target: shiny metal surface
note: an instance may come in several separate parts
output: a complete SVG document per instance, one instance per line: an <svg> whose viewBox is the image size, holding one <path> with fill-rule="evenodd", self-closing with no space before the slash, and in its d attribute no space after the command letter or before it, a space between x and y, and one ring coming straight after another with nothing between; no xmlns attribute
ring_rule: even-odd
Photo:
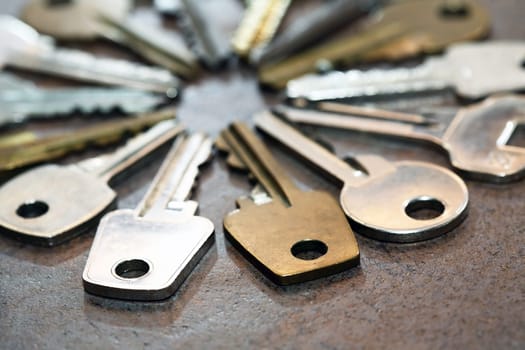
<svg viewBox="0 0 525 350"><path fill-rule="evenodd" d="M50 246L61 243L79 234L92 227L104 213L115 205L116 193L107 185L111 179L168 141L181 131L182 127L174 121L168 120L131 139L123 146L113 152L65 166L51 165L43 165L29 170L15 177L0 187L0 202L5 203L0 208L0 231L13 237L34 244Z"/></svg>
<svg viewBox="0 0 525 350"><path fill-rule="evenodd" d="M203 134L195 134L188 136L180 136L175 142L155 178L146 196L135 210L123 209L107 213L100 223L83 274L84 287L87 292L107 297L136 300L155 300L167 298L176 290L213 243L214 225L209 219L195 215L198 205L196 201L187 200L193 186L200 165L209 159L212 145L211 139ZM126 262L135 270L135 275L128 277L119 274L119 266L125 266Z"/></svg>
<svg viewBox="0 0 525 350"><path fill-rule="evenodd" d="M237 169L242 167L255 177L260 185L268 195L264 197L258 187L251 193L250 198L244 197L237 200L238 209L226 215L223 222L227 237L244 255L251 262L271 280L279 285L286 285L307 281L343 271L359 264L359 249L354 235L345 217L336 200L326 192L317 191L305 192L299 189L276 161L265 146L245 124L238 122L223 130L217 144L219 148L228 153L228 164Z"/></svg>
<svg viewBox="0 0 525 350"><path fill-rule="evenodd" d="M467 214L468 192L466 185L458 176L446 169L426 163L410 161L390 162L377 155L366 155L354 157L350 164L340 159L281 120L267 112L256 116L254 121L259 128L344 185L340 195L341 206L354 225L353 228L359 233L375 239L393 242L414 242L434 238L449 231L461 223ZM411 210L413 206L436 211L435 217L422 219L411 217Z"/></svg>

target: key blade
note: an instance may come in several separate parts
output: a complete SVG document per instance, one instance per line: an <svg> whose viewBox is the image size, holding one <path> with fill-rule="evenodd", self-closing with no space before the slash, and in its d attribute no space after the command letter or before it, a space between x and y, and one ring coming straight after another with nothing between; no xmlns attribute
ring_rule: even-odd
<svg viewBox="0 0 525 350"><path fill-rule="evenodd" d="M72 152L77 151L91 145L107 145L116 142L128 133L134 134L139 132L164 120L172 119L176 111L170 107L161 111L139 115L124 119L115 121L100 122L95 125L82 128L76 131L53 136L45 137L41 139L34 137L28 140L18 138L7 146L0 148L0 171L6 171L41 162L53 160Z"/></svg>
<svg viewBox="0 0 525 350"><path fill-rule="evenodd" d="M182 218L187 218L194 215L197 209L197 203L193 201L187 201L198 175L200 166L211 158L212 142L210 138L204 134L200 133L196 133L189 136L181 136L177 138L148 191L144 199L137 209L137 215L153 220L160 220L167 215L169 218L179 216Z"/></svg>

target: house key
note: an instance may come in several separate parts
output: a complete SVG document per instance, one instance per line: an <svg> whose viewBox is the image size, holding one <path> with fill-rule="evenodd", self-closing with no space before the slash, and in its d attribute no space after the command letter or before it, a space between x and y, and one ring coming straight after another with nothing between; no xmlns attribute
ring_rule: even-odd
<svg viewBox="0 0 525 350"><path fill-rule="evenodd" d="M345 213L351 221L356 231L371 238L384 241L406 243L434 238L451 230L461 223L467 214L468 194L466 185L459 176L444 168L426 163L414 161L404 161L390 162L377 155L360 155L347 162L342 160L305 136L286 123L270 113L266 112L255 117L255 124L262 130L325 172L331 177L344 184L340 197L340 203Z"/></svg>
<svg viewBox="0 0 525 350"><path fill-rule="evenodd" d="M222 132L217 144L220 149L229 152L228 162L230 166L249 170L271 198L241 198L237 202L239 208L226 216L223 222L227 237L245 256L269 278L276 283L284 285L306 281L343 271L359 264L359 251L356 239L344 215L336 201L327 193L318 191L304 192L300 190L279 166L263 143L243 123L235 123Z"/></svg>
<svg viewBox="0 0 525 350"><path fill-rule="evenodd" d="M156 125L147 131L131 139L122 147L111 153L84 160L74 164L64 166L48 164L33 168L13 178L0 188L0 232L34 244L52 246L63 242L87 230L97 223L101 216L115 205L116 193L108 186L108 182L178 134L183 128L174 120L166 120Z"/></svg>
<svg viewBox="0 0 525 350"><path fill-rule="evenodd" d="M195 201L187 200L199 171L199 166L210 158L212 145L211 138L199 133L188 136L184 135L178 137L156 176L145 197L136 209L124 209L113 211L105 215L99 225L83 274L84 287L87 292L107 297L135 300L157 300L166 298L173 294L213 243L214 225L209 219L195 215L198 205Z"/></svg>
<svg viewBox="0 0 525 350"><path fill-rule="evenodd" d="M451 113L439 113L439 108L435 109L436 118L427 118L421 116L370 108L346 105L337 103L322 102L317 105L324 111L295 109L282 106L277 109L289 119L294 122L340 128L388 135L428 142L444 149L449 154L452 165L464 176L477 180L500 183L521 179L525 174L525 148L509 145L509 141L515 130L521 125L525 125L525 98L518 95L510 95L489 98L478 104L456 110Z"/></svg>

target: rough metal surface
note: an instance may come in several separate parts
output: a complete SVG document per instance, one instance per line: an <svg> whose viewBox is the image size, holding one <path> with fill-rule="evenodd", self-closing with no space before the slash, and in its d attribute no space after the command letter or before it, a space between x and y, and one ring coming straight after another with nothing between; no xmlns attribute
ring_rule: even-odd
<svg viewBox="0 0 525 350"><path fill-rule="evenodd" d="M234 208L234 199L249 192L250 186L245 176L228 172L223 159L217 159L203 170L195 197L201 204L200 213L210 218L216 225L216 243L175 295L165 301L152 303L132 302L104 299L86 294L82 288L81 275L93 237L93 231L62 246L50 249L33 247L0 236L0 348L10 349L109 348L294 348L435 349L439 348L498 349L525 348L525 181L502 186L467 181L471 199L469 216L461 226L443 237L427 242L407 245L380 243L358 236L361 253L361 267L326 278L289 287L278 287L266 279L223 238L222 216ZM230 120L241 119L249 120L252 113L275 101L277 97L260 94L252 71L234 66L224 73L208 76L185 88L179 115L192 129L207 131L214 135ZM339 154L377 152L392 160L405 159L424 160L447 166L447 158L437 151L379 137L322 129L318 134L334 143ZM493 38L525 38L522 16L525 12L525 2L517 0L484 0L494 17ZM139 202L162 159L160 152L153 162L116 187L120 197L119 208L132 208ZM301 164L273 143L269 143L276 156L303 188L324 189L336 195L338 189ZM454 103L452 96L446 95L441 100L435 97L413 100L417 104ZM0 3L0 12L16 11L21 0ZM103 43L82 46L119 53ZM59 84L49 79L25 74L45 84ZM28 126L44 128L51 124L35 123ZM64 163L78 158L70 157Z"/></svg>

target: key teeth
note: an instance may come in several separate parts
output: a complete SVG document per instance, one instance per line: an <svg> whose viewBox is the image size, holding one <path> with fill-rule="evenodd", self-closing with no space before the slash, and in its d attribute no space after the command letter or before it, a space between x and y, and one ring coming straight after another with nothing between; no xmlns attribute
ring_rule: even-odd
<svg viewBox="0 0 525 350"><path fill-rule="evenodd" d="M234 169L241 171L247 171L247 169L243 162L233 153L227 143L222 136L218 136L215 142L215 146L220 153L227 155L226 160L227 165Z"/></svg>

